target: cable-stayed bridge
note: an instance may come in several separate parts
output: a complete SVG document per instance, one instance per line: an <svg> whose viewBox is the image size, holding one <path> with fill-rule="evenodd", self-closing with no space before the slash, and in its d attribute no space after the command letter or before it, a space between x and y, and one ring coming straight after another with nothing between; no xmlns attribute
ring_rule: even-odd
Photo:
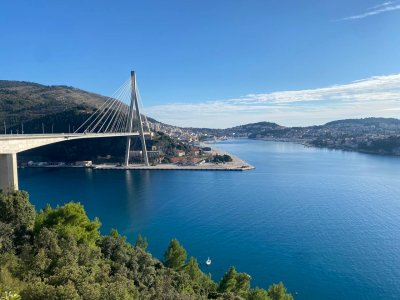
<svg viewBox="0 0 400 300"><path fill-rule="evenodd" d="M86 121L81 124L73 133L31 134L7 134L6 129L4 134L0 135L0 190L18 189L17 158L17 153L50 144L71 140L95 138L126 137L126 146L124 164L126 167L129 163L131 142L131 137L139 137L141 141L143 160L145 165L149 165L145 140L152 137L148 121L146 117L143 113L143 106L136 80L136 76L133 70L129 79L110 97L95 110Z"/></svg>

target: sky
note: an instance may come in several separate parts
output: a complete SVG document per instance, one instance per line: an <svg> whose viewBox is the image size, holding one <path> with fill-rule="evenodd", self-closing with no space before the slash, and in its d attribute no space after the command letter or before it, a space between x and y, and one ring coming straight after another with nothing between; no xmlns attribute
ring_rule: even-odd
<svg viewBox="0 0 400 300"><path fill-rule="evenodd" d="M375 116L400 118L400 0L201 0L90 0L46 0L3 0L0 6L0 79L29 81L50 85L66 85L109 96L127 80L131 70L135 70L146 114L170 125L221 128L261 121L269 121L288 126L301 126L322 124L332 120Z"/></svg>

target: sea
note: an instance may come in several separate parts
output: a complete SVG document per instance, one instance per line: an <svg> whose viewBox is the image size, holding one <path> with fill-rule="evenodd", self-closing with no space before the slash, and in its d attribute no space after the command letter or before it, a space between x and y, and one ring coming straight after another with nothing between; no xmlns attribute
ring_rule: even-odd
<svg viewBox="0 0 400 300"><path fill-rule="evenodd" d="M77 168L27 168L19 170L20 188L29 192L31 201L39 211L48 204L54 207L72 201L81 202L90 218L98 217L102 223L101 232L106 235L113 228L134 243L138 234L148 237L150 253L162 260L170 239L177 238L191 256L196 257L202 270L218 281L231 265L239 271L248 273L252 279L252 286L265 288L281 280L296 299L341 300L367 299L380 300L400 299L400 157L394 157L312 148L293 143L237 139L216 143L217 147L232 153L256 167L253 171L100 170ZM204 263L209 257L212 262L209 267Z"/></svg>

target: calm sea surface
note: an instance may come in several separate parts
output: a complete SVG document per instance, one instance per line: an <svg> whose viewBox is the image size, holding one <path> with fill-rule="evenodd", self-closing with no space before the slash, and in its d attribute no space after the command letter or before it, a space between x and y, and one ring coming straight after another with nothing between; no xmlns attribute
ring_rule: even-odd
<svg viewBox="0 0 400 300"><path fill-rule="evenodd" d="M148 237L151 253L161 258L171 238L177 238L191 255L202 261L202 269L218 280L230 265L235 265L239 271L250 273L254 286L266 287L274 282L283 281L297 299L400 299L400 158L307 148L297 144L242 140L219 143L219 147L237 155L256 167L254 171L244 172L196 171L137 171L66 169L20 169L20 187L29 192L33 203L40 209L49 203L53 206L72 200L83 203L90 217L99 217L102 222L102 232L107 233L114 227L134 243L138 232ZM210 267L203 265L208 256L214 261Z"/></svg>

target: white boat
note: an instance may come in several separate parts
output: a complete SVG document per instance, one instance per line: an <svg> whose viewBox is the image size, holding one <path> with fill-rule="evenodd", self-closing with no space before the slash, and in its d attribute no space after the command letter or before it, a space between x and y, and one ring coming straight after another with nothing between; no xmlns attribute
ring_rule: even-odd
<svg viewBox="0 0 400 300"><path fill-rule="evenodd" d="M206 259L206 264L207 266L211 265L212 262L210 258L208 257L207 261Z"/></svg>

